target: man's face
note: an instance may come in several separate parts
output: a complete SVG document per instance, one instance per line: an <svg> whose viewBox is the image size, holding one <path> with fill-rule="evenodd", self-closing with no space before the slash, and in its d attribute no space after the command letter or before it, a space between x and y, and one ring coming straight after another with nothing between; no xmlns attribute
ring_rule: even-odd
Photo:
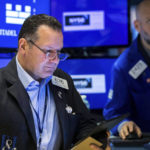
<svg viewBox="0 0 150 150"><path fill-rule="evenodd" d="M21 59L22 64L21 64L24 69L36 80L40 80L49 76L51 76L56 69L59 62L59 58L56 56L54 59L50 60L48 56L47 58L45 53L44 53L38 48L33 44L27 41L27 45L25 49L25 53L23 55L23 62ZM37 45L37 46L46 51L51 50L56 54L58 53L55 53L59 51L62 49L63 45L63 37L62 32L60 32L56 31L49 27L45 25L41 25L37 30L38 40L33 42Z"/></svg>
<svg viewBox="0 0 150 150"><path fill-rule="evenodd" d="M138 24L138 30L140 34L142 39L143 39L146 44L150 46L150 1L142 5L141 6L137 20Z"/></svg>
<svg viewBox="0 0 150 150"><path fill-rule="evenodd" d="M150 18L148 19L145 18L145 21L141 22L140 23L140 30L141 28L140 34L144 41L150 46ZM149 13L150 13L150 12L149 11ZM150 16L149 15L149 17L150 17Z"/></svg>

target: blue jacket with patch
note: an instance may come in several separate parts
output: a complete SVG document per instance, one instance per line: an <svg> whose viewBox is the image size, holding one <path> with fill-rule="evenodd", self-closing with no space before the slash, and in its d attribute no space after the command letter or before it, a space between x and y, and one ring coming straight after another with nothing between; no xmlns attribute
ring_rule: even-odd
<svg viewBox="0 0 150 150"><path fill-rule="evenodd" d="M112 71L111 88L108 96L108 100L104 109L103 114L106 120L120 115L129 112L130 116L124 120L131 120L135 122L141 129L144 132L150 132L150 82L148 83L147 79L150 79L150 68L144 56L141 52L141 50L138 43L140 37L138 35L138 38L133 42L131 46L122 53L113 66ZM146 65L147 65L146 69L141 73L139 75L135 80L132 75L129 74L129 70L130 72L132 67L136 66L135 64L139 62L140 60ZM112 134L117 134L117 131L118 125L112 129ZM137 72L141 70L143 67L137 69L135 74L139 74Z"/></svg>

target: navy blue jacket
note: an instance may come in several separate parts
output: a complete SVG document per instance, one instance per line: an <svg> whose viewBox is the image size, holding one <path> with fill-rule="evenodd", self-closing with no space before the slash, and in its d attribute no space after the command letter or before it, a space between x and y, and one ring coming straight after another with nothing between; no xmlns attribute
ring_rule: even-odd
<svg viewBox="0 0 150 150"><path fill-rule="evenodd" d="M10 149L16 148L19 150L37 150L37 144L36 139L34 122L30 105L29 101L29 97L21 82L18 77L17 73L16 64L15 58L4 68L0 69L0 149L4 148L9 142ZM61 70L57 69L54 74L54 75L67 81L69 89L67 90L63 88L53 85L51 81L49 83L50 88L53 94L59 121L61 132L62 137L62 141L61 150L65 150L70 149L71 145L79 140L89 133L89 131L95 127L95 122L90 115L88 111L83 103L81 98L79 94L76 90L74 86L73 82L70 76ZM69 113L65 110L67 105L72 107L73 113ZM61 97L58 95L61 91Z"/></svg>
<svg viewBox="0 0 150 150"><path fill-rule="evenodd" d="M150 83L147 82L148 77L150 80L150 68L147 63L143 54L140 52L142 51L138 43L140 37L138 35L138 38L133 42L131 46L122 53L113 66L112 71L111 86L108 97L108 100L105 107L103 112L105 119L109 119L120 115L129 112L130 116L124 120L131 120L135 122L141 129L144 132L150 132ZM147 64L147 68L141 73L137 79L134 79L129 73L130 69L140 60L141 60L146 64ZM118 125L112 129L113 134L117 134L117 131Z"/></svg>

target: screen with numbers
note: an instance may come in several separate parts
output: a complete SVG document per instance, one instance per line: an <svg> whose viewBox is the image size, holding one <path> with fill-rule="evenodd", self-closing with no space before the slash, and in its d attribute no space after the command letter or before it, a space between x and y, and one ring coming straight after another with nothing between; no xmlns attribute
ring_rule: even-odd
<svg viewBox="0 0 150 150"><path fill-rule="evenodd" d="M44 13L49 15L50 13L50 1L48 0L4 0L0 2L0 48L1 50L4 49L7 51L7 49L16 49L17 47L18 34L22 24L27 17L34 14L39 14Z"/></svg>

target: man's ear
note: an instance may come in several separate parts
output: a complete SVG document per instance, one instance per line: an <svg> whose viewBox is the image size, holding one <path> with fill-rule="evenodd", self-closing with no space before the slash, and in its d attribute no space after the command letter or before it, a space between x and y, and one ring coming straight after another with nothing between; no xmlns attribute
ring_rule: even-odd
<svg viewBox="0 0 150 150"><path fill-rule="evenodd" d="M20 40L19 38L18 47L18 51L24 54L28 45L27 46L27 42L26 39L22 38Z"/></svg>
<svg viewBox="0 0 150 150"><path fill-rule="evenodd" d="M140 32L140 22L137 20L134 21L134 26L137 31Z"/></svg>

